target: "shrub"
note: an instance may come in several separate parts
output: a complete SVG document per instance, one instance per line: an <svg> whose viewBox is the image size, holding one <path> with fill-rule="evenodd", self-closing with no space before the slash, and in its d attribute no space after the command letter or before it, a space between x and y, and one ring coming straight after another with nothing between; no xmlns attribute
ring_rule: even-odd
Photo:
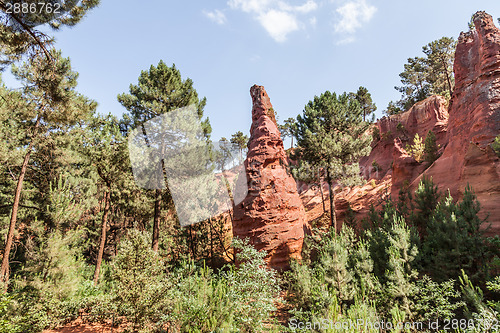
<svg viewBox="0 0 500 333"><path fill-rule="evenodd" d="M430 163L432 163L437 159L438 155L438 146L436 142L436 138L434 132L430 129L425 139L424 148L424 160Z"/></svg>
<svg viewBox="0 0 500 333"><path fill-rule="evenodd" d="M392 131L388 131L381 134L381 139L384 140L392 140L393 138L393 136Z"/></svg>
<svg viewBox="0 0 500 333"><path fill-rule="evenodd" d="M492 148L498 157L500 157L500 135L498 135L495 139L495 140L491 145Z"/></svg>
<svg viewBox="0 0 500 333"><path fill-rule="evenodd" d="M247 332L262 332L270 320L270 314L277 309L273 303L279 299L279 283L277 273L273 270L268 269L264 261L265 252L259 252L246 242L235 238L233 243L235 248L239 250L236 258L242 263L237 267L232 265L228 266L226 271L216 274L206 267L198 267L192 262L187 262L170 274L170 278L175 287L170 290L168 297L175 304L170 312L164 311L161 322L177 328L181 331L204 332L212 332L217 330Z"/></svg>
<svg viewBox="0 0 500 333"><path fill-rule="evenodd" d="M119 314L126 316L133 324L135 329L141 328L145 330L155 323L159 321L162 312L168 309L172 306L167 296L167 291L170 287L170 281L166 275L165 268L162 261L157 254L150 248L150 236L135 229L130 229L126 238L121 241L117 255L112 264L113 273L112 278L116 284L115 298L112 301L118 305Z"/></svg>
<svg viewBox="0 0 500 333"><path fill-rule="evenodd" d="M493 255L488 246L488 239L484 238L481 226L485 221L478 217L480 206L471 188L467 186L462 201L455 203L450 195L440 201L429 217L426 236L422 244L422 260L423 268L431 274L435 280L442 281L459 276L462 269L476 282L485 281L489 274L487 264Z"/></svg>
<svg viewBox="0 0 500 333"><path fill-rule="evenodd" d="M381 170L381 168L379 164L374 160L372 162L372 166L373 170L377 172Z"/></svg>
<svg viewBox="0 0 500 333"><path fill-rule="evenodd" d="M420 137L417 132L413 140L413 144L411 145L407 144L406 146L406 150L417 162L421 162L423 161L424 151L424 145L421 138Z"/></svg>
<svg viewBox="0 0 500 333"><path fill-rule="evenodd" d="M380 140L380 131L377 125L374 125L372 128L372 138L374 142L375 142Z"/></svg>
<svg viewBox="0 0 500 333"><path fill-rule="evenodd" d="M396 127L398 131L402 133L406 133L406 129L402 123L400 122L399 122Z"/></svg>
<svg viewBox="0 0 500 333"><path fill-rule="evenodd" d="M440 283L441 284L434 282L429 276L425 275L417 282L418 291L415 298L413 309L415 315L414 320L424 322L440 320L438 321L442 322L447 319L449 320L453 318L457 310L465 306L464 302L460 300L460 292L456 291L454 280L450 280Z"/></svg>

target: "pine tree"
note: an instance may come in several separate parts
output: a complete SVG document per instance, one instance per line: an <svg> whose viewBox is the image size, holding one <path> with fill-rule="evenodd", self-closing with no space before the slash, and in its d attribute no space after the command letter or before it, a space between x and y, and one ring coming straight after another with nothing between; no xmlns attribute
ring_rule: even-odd
<svg viewBox="0 0 500 333"><path fill-rule="evenodd" d="M457 203L453 203L453 198L449 195L441 200L428 218L427 229L427 235L422 245L422 257L424 269L430 272L431 276L439 282L460 276L461 269L476 282L485 281L488 276L487 264L493 254L488 247L488 239L484 237L484 231L482 226L485 221L479 218L480 204L471 188L467 186L462 200Z"/></svg>
<svg viewBox="0 0 500 333"><path fill-rule="evenodd" d="M161 60L156 67L152 65L148 71L142 71L139 77L137 85L130 84L129 94L122 94L118 95L118 100L128 111L128 115L124 118L129 122L126 129L129 131L133 128L140 128L145 137L148 142L146 131L144 125L147 121L151 120L161 115L187 106L194 105L199 119L203 118L203 110L207 100L204 98L200 100L196 91L193 87L193 82L190 78L183 80L180 71L173 64L170 68ZM159 243L159 229L162 206L162 202L166 202L171 208L172 202L171 195L168 190L155 189L154 192L154 210L152 244L153 251L158 251ZM202 122L203 132L208 137L211 131L208 119Z"/></svg>
<svg viewBox="0 0 500 333"><path fill-rule="evenodd" d="M371 95L368 91L368 89L362 86L360 86L355 94L354 93L350 93L351 97L352 97L358 101L361 106L363 110L363 121L366 121L366 117L374 113L377 109L375 103L373 103Z"/></svg>
<svg viewBox="0 0 500 333"><path fill-rule="evenodd" d="M410 213L410 223L415 227L416 227L422 240L427 236L427 226L438 204L440 196L437 186L434 185L432 178L428 178L424 176L420 182L414 196L413 201L414 211Z"/></svg>
<svg viewBox="0 0 500 333"><path fill-rule="evenodd" d="M239 150L240 156L240 161L243 161L243 150L247 147L248 141L249 140L248 136L243 134L243 132L239 131L237 132L231 136L230 142Z"/></svg>
<svg viewBox="0 0 500 333"><path fill-rule="evenodd" d="M289 137L291 138L291 144L290 148L293 148L293 143L294 135L293 137L292 126L293 128L294 124L296 121L295 119L290 117L290 118L284 120L284 122L282 125L278 125L278 127L282 136L282 138Z"/></svg>
<svg viewBox="0 0 500 333"><path fill-rule="evenodd" d="M89 115L96 108L96 103L75 92L78 74L72 71L69 59L62 58L60 52L52 52L52 61L43 56L32 58L29 62L18 68L14 67L13 72L14 76L23 83L23 98L27 101L37 101L37 103L27 103L30 107L26 109L26 135L29 139L21 167L18 176L12 208L9 230L7 236L0 274L0 279L5 282L8 278L9 256L17 219L24 179L29 165L34 146L39 140L43 141L47 137L40 135L55 130L59 127L73 124Z"/></svg>
<svg viewBox="0 0 500 333"><path fill-rule="evenodd" d="M388 263L388 268L386 272L386 289L390 298L396 303L392 310L400 306L407 316L411 319L412 313L411 309L412 305L412 297L417 291L415 283L418 274L414 267L414 262L418 253L418 249L411 235L411 231L407 226L404 219L400 218L395 214L393 217L393 223L390 231L386 233L389 245L386 249L389 260Z"/></svg>
<svg viewBox="0 0 500 333"><path fill-rule="evenodd" d="M105 116L98 115L93 117L85 128L81 148L82 152L86 157L99 177L98 183L100 188L99 193L103 193L102 197L103 203L103 209L101 220L101 232L94 276L94 283L97 285L106 242L106 233L110 216L111 196L113 190L120 183L120 179L130 172L128 161L127 148L125 139L120 132L117 119L111 115Z"/></svg>
<svg viewBox="0 0 500 333"><path fill-rule="evenodd" d="M310 170L315 168L324 170L329 187L331 212L330 217L331 226L337 230L337 225L335 213L335 202L333 188L336 182L348 186L361 182L358 159L368 154L370 150L371 137L367 131L369 124L362 119L363 110L358 102L346 93L338 96L328 91L316 97L305 106L303 114L297 117L297 123L292 128L298 144L297 155L302 161L304 167Z"/></svg>
<svg viewBox="0 0 500 333"><path fill-rule="evenodd" d="M424 160L430 163L433 163L437 158L438 147L436 142L436 138L434 132L430 129L425 139L424 146Z"/></svg>
<svg viewBox="0 0 500 333"><path fill-rule="evenodd" d="M35 0L26 0L20 3L29 5L28 7L35 5L37 9L35 15L29 11L26 13L15 13L14 10L8 11L8 3L19 3L18 1L2 1L0 4L1 13L0 26L0 66L5 67L13 62L18 61L26 54L30 58L37 56L45 56L49 62L53 60L51 55L54 39L35 27L40 24L48 24L52 29L57 30L64 26L73 26L80 22L89 11L99 5L100 0L84 0L80 1L68 0L48 0L43 2L43 6L54 8L57 3L61 6L57 14L55 10L51 11L41 8L42 2Z"/></svg>
<svg viewBox="0 0 500 333"><path fill-rule="evenodd" d="M424 145L422 141L422 138L416 133L413 140L413 144L411 145L406 144L406 151L418 162L422 162L424 155Z"/></svg>
<svg viewBox="0 0 500 333"><path fill-rule="evenodd" d="M407 64L404 65L404 70L400 75L402 86L394 88L402 94L401 100L396 103L401 112L406 111L417 102L422 100L434 94L446 96L449 100L453 92L454 83L453 70L453 65L456 42L453 38L443 37L422 47L422 50L426 57L419 57L409 58ZM397 108L388 108L387 114L398 112Z"/></svg>

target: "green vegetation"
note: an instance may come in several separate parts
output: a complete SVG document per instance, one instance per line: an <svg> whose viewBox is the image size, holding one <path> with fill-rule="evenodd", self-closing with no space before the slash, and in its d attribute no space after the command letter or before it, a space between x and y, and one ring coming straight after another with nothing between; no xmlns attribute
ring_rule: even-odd
<svg viewBox="0 0 500 333"><path fill-rule="evenodd" d="M421 162L423 161L424 153L424 145L422 141L422 138L417 133L414 137L413 142L411 145L407 144L405 149L417 162Z"/></svg>
<svg viewBox="0 0 500 333"><path fill-rule="evenodd" d="M149 146L164 152L174 140L148 141L145 122L193 104L202 127L194 140L209 152L173 150L183 156L180 163L191 167L196 159L206 161L203 170L221 170L232 159L231 146L238 148L241 162L249 139L241 130L220 142L220 151L214 152L210 139L211 125L204 116L205 98L199 98L192 79L184 79L175 65L168 66L162 61L139 74L138 82L117 98L127 111L122 118L96 113L96 102L77 92L77 75L68 59L52 48L52 38L28 26L14 31L8 20L0 23L1 47L0 67L10 66L21 87L13 90L0 83L0 235L5 239L0 276L0 332L15 333L38 332L68 323L80 316L84 321L97 322L112 318L128 326L128 332L302 332L310 330L292 326L300 322L365 322L368 326L349 328L345 332L381 332L368 324L384 322L397 327L401 322L466 321L468 327L451 327L461 332L494 332L487 324L500 319L500 239L483 236L488 226L472 188L467 185L460 200L454 201L449 193L440 193L431 179L423 178L414 193L408 192L409 182L404 184L398 201L385 200L378 211L372 207L364 221L357 221L355 212L348 203L343 226L338 226L334 208L330 210L330 228L314 231L305 238L302 261L291 261L291 270L282 274L267 268L265 251L258 252L247 240L231 239L232 211L182 228L167 182L164 189L141 189L135 182L127 142L136 128ZM361 183L358 160L369 153L371 141L392 140L397 133L383 132L367 121L376 109L368 90L360 86L356 93L335 94L328 91L308 102L300 116L287 119L279 127L283 136L296 140L294 176L310 184L316 184L323 199L323 180L329 184L330 207L335 207L334 185L352 186ZM410 58L402 75L402 100L389 104L387 114L396 114L432 93L449 97L454 87L450 67L454 39L443 38L422 48L427 58ZM439 154L435 134L429 130L424 142L417 134L406 150L418 161L434 162ZM45 15L52 28L76 25L99 0L81 0L73 10L63 16ZM162 176L177 166L164 157L156 166ZM191 194L210 185L199 181L182 189ZM399 328L398 332L436 331L419 326ZM490 146L500 157L500 135ZM377 172L382 167L373 159L372 167ZM265 110L276 123L274 109ZM406 134L403 124L396 125L399 133ZM338 331L315 327L314 332ZM373 178L369 184L374 189L378 184ZM175 124L184 126L182 118Z"/></svg>
<svg viewBox="0 0 500 333"><path fill-rule="evenodd" d="M436 138L434 132L430 129L425 139L424 146L424 160L430 163L433 163L438 157L438 146L436 142Z"/></svg>
<svg viewBox="0 0 500 333"><path fill-rule="evenodd" d="M443 37L422 47L425 57L420 57L408 58L408 62L404 66L404 70L400 75L402 86L394 88L398 91L402 93L401 99L395 103L391 101L388 106L385 112L388 115L394 114L406 111L416 103L432 95L442 95L449 99L452 95L454 86L453 65L456 42L453 38Z"/></svg>
<svg viewBox="0 0 500 333"><path fill-rule="evenodd" d="M243 134L243 132L239 131L232 135L232 136L230 140L230 143L234 145L239 151L240 155L240 160L242 163L243 159L243 150L247 148L248 140L249 140L248 136Z"/></svg>
<svg viewBox="0 0 500 333"><path fill-rule="evenodd" d="M398 322L420 322L428 325L429 321L458 319L477 320L486 325L486 318L498 320L498 302L484 299L483 293L484 281L489 281L485 287L490 291L498 292L498 277L492 279L490 274L496 272L492 259L498 254L498 247L492 252L492 245L499 240L483 237L480 227L484 222L477 217L479 207L472 190L468 187L462 201L454 203L449 196L441 199L431 180L424 179L412 199L395 203L388 200L380 211L373 210L361 229L354 231L351 223L342 227L339 234L330 229L327 233L316 232L314 236L307 239L302 262L294 262L291 270L287 275L290 291L290 301L294 306L292 322L319 322L323 320L340 321L362 319L378 322L391 322L395 328ZM349 332L379 332L378 329L362 326L349 330ZM432 332L428 326L412 327L408 332ZM319 329L314 332L329 332L329 329ZM413 213L409 213L408 206L416 208ZM481 328L472 331L480 332Z"/></svg>
<svg viewBox="0 0 500 333"><path fill-rule="evenodd" d="M374 113L375 112L377 108L375 104L372 100L371 94L369 93L367 88L366 88L362 86L360 87L359 87L356 93L350 93L351 98L353 98L358 101L358 102L363 110L363 121L366 121L366 117L370 115L375 116ZM375 121L373 117L372 122Z"/></svg>
<svg viewBox="0 0 500 333"><path fill-rule="evenodd" d="M296 156L300 159L300 165L295 171L295 175L303 179L313 178L310 174L324 173L329 189L330 207L335 207L333 188L335 182L348 186L360 183L359 157L367 155L370 151L371 136L366 133L370 125L361 118L364 111L357 99L351 94L344 93L340 95L327 91L319 96L317 96L304 107L303 115L297 116L297 122L293 127L293 132L298 144ZM337 229L335 209L331 209L330 220L332 226Z"/></svg>
<svg viewBox="0 0 500 333"><path fill-rule="evenodd" d="M294 118L287 118L289 119L285 119L283 124L282 125L278 125L278 129L279 129L282 136L282 138L290 137L291 141L291 145L290 148L293 148L293 141L294 137L292 129L296 121Z"/></svg>
<svg viewBox="0 0 500 333"><path fill-rule="evenodd" d="M377 127L376 125L372 127L372 141L375 142L379 141L380 139L380 131L378 127L378 125Z"/></svg>
<svg viewBox="0 0 500 333"><path fill-rule="evenodd" d="M500 135L498 135L495 139L495 140L491 145L492 148L498 157L500 157Z"/></svg>

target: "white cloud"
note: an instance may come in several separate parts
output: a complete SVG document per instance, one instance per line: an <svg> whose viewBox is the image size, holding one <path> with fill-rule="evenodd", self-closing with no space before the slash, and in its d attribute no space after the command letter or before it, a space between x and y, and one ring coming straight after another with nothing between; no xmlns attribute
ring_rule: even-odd
<svg viewBox="0 0 500 333"><path fill-rule="evenodd" d="M354 41L354 33L365 24L369 22L377 10L377 7L367 4L366 0L356 0L348 2L335 10L340 16L340 21L337 22L334 27L336 33L348 35L339 43L348 43Z"/></svg>
<svg viewBox="0 0 500 333"><path fill-rule="evenodd" d="M265 13L260 15L258 19L262 26L266 29L270 36L278 42L284 42L286 39L289 33L299 29L299 26L296 17L293 15L284 11L270 10Z"/></svg>
<svg viewBox="0 0 500 333"><path fill-rule="evenodd" d="M277 7L281 10L287 11L290 12L294 12L304 14L314 11L318 8L318 6L316 2L312 0L308 0L305 4L296 6L290 5L286 2L281 0L276 2Z"/></svg>
<svg viewBox="0 0 500 333"><path fill-rule="evenodd" d="M216 10L211 12L209 11L203 11L204 15L214 22L220 25L222 25L226 23L226 18L225 14L221 11L217 9Z"/></svg>
<svg viewBox="0 0 500 333"><path fill-rule="evenodd" d="M260 13L264 11L269 8L273 1L274 0L229 0L228 5L233 9L239 9L245 12L250 13L248 12Z"/></svg>
<svg viewBox="0 0 500 333"><path fill-rule="evenodd" d="M316 10L318 7L317 3L314 1L310 0L306 3L300 6L293 7L293 10L300 13L308 13Z"/></svg>
<svg viewBox="0 0 500 333"><path fill-rule="evenodd" d="M228 0L229 8L243 11L252 15L264 28L272 38L278 42L285 42L288 34L292 32L300 29L303 25L298 18L298 15L303 15L315 11L318 7L317 3L313 0L309 0L301 5L290 5L284 0Z"/></svg>

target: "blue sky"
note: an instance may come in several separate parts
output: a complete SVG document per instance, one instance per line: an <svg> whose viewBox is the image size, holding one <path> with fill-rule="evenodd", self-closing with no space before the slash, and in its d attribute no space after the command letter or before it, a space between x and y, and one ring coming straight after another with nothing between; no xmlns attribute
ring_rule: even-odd
<svg viewBox="0 0 500 333"><path fill-rule="evenodd" d="M160 1L102 0L102 4L74 28L65 28L54 34L57 40L56 47L63 50L63 55L71 57L73 68L80 73L78 90L99 103L99 112L120 115L126 110L115 99L119 93L128 92L129 84L136 83L140 72L161 59L170 65L174 62L184 78L191 78L200 96L208 97L204 115L209 116L213 130L212 138L229 137L238 130L248 133L251 122L251 102L249 90L254 83L265 86L280 120L298 115L309 100L327 90L338 92L355 91L361 85L367 87L378 107L377 118L390 100L397 100L400 94L394 89L407 58L422 55L421 47L431 41L446 36L457 38L460 32L467 30L467 22L476 10L485 10L495 18L500 17L500 1L422 0L418 1L334 0L274 0Z"/></svg>

